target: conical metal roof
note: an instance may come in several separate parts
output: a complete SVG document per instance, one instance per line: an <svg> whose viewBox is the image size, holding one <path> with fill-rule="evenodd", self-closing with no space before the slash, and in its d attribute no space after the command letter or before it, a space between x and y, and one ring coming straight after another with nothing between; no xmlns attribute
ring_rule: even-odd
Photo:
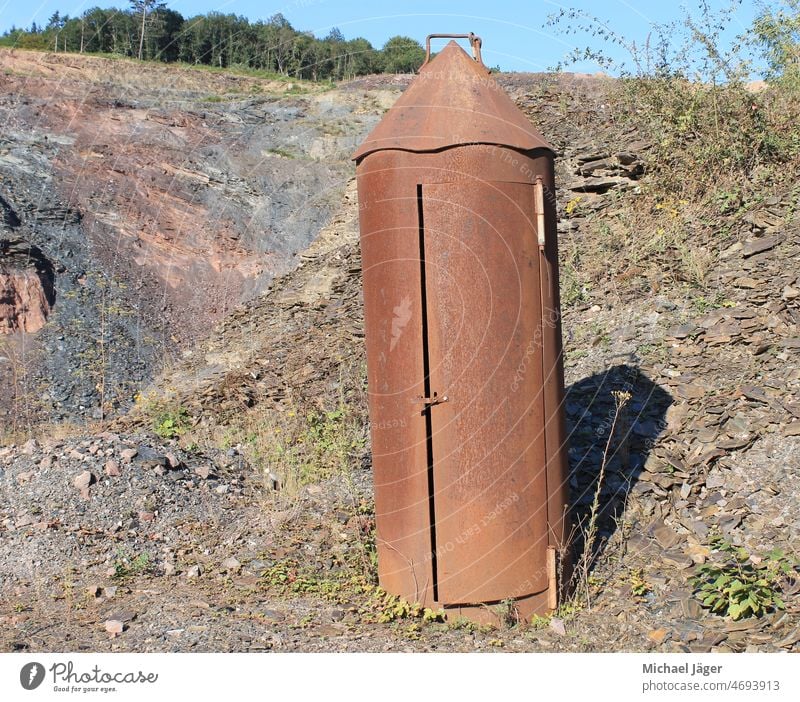
<svg viewBox="0 0 800 702"><path fill-rule="evenodd" d="M356 161L377 150L395 149L419 152L434 151L455 145L480 143L506 146L521 150L530 150L540 148L553 149L536 130L484 67L470 57L455 41L451 41L436 57L424 66L411 84L351 157Z"/></svg>

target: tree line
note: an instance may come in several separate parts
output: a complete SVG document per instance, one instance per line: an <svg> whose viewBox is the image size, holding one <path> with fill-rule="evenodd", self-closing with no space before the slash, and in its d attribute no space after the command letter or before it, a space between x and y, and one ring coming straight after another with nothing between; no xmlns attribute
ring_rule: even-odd
<svg viewBox="0 0 800 702"><path fill-rule="evenodd" d="M413 72L423 63L425 52L418 42L409 37L394 36L380 49L374 48L369 41L361 37L347 40L336 27L320 39L311 33L295 29L280 12L266 20L252 22L243 16L214 12L187 18L157 0L131 0L129 9L104 9L97 7L87 10L76 18L54 12L45 26L33 23L28 29L11 28L0 37L0 46L67 52L108 54L164 62L177 62L226 68L258 70L294 78L316 80L340 80L373 73Z"/></svg>

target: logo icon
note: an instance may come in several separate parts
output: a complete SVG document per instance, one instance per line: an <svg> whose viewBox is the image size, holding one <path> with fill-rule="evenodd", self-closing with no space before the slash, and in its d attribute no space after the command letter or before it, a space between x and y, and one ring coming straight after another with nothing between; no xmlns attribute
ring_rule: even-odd
<svg viewBox="0 0 800 702"><path fill-rule="evenodd" d="M34 690L43 682L45 675L45 669L43 665L37 662L32 662L24 665L21 670L20 675L20 681L23 688L27 690Z"/></svg>

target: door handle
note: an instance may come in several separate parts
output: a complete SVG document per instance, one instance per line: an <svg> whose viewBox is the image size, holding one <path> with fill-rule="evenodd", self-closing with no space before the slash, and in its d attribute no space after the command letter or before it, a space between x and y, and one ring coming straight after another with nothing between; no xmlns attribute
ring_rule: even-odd
<svg viewBox="0 0 800 702"><path fill-rule="evenodd" d="M434 392L432 397L418 396L414 402L421 403L429 407L447 402L449 401L449 397L446 395L438 395L438 393Z"/></svg>

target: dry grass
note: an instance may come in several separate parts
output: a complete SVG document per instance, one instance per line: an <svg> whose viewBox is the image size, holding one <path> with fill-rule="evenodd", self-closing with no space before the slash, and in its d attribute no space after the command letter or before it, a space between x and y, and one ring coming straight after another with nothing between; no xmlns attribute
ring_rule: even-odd
<svg viewBox="0 0 800 702"><path fill-rule="evenodd" d="M601 505L601 493L605 485L606 469L611 458L619 452L616 447L612 452L612 445L618 432L618 428L626 423L624 411L631 398L631 393L626 391L612 391L615 402L615 409L597 478L592 504L587 517L583 524L579 525L581 530L582 551L573 573L573 584L571 588L575 600L574 604L579 603L591 609L592 569L596 561L597 549L597 541L599 522L603 509Z"/></svg>
<svg viewBox="0 0 800 702"><path fill-rule="evenodd" d="M364 369L343 361L339 368L338 397L313 399L290 395L279 403L265 398L255 398L251 407L212 426L200 426L187 432L181 439L182 443L224 449L236 447L262 476L267 493L280 494L281 499L293 499L305 485L323 482L334 477L351 478L354 467L360 464L367 449L367 426Z"/></svg>
<svg viewBox="0 0 800 702"><path fill-rule="evenodd" d="M24 428L4 428L0 430L0 446L20 445L32 439L36 440L40 444L57 442L76 437L96 434L105 430L104 426L99 423L82 424L72 421L62 421L60 422L52 422L40 423Z"/></svg>
<svg viewBox="0 0 800 702"><path fill-rule="evenodd" d="M212 67L181 64L162 64L155 62L143 62L130 58L108 55L55 54L49 51L0 48L0 70L10 75L50 78L56 70L61 76L99 83L110 83L141 89L142 85L166 91L194 91L207 94L250 93L255 92L271 94L322 92L329 89L328 85L276 76L262 72L239 69L219 69Z"/></svg>

